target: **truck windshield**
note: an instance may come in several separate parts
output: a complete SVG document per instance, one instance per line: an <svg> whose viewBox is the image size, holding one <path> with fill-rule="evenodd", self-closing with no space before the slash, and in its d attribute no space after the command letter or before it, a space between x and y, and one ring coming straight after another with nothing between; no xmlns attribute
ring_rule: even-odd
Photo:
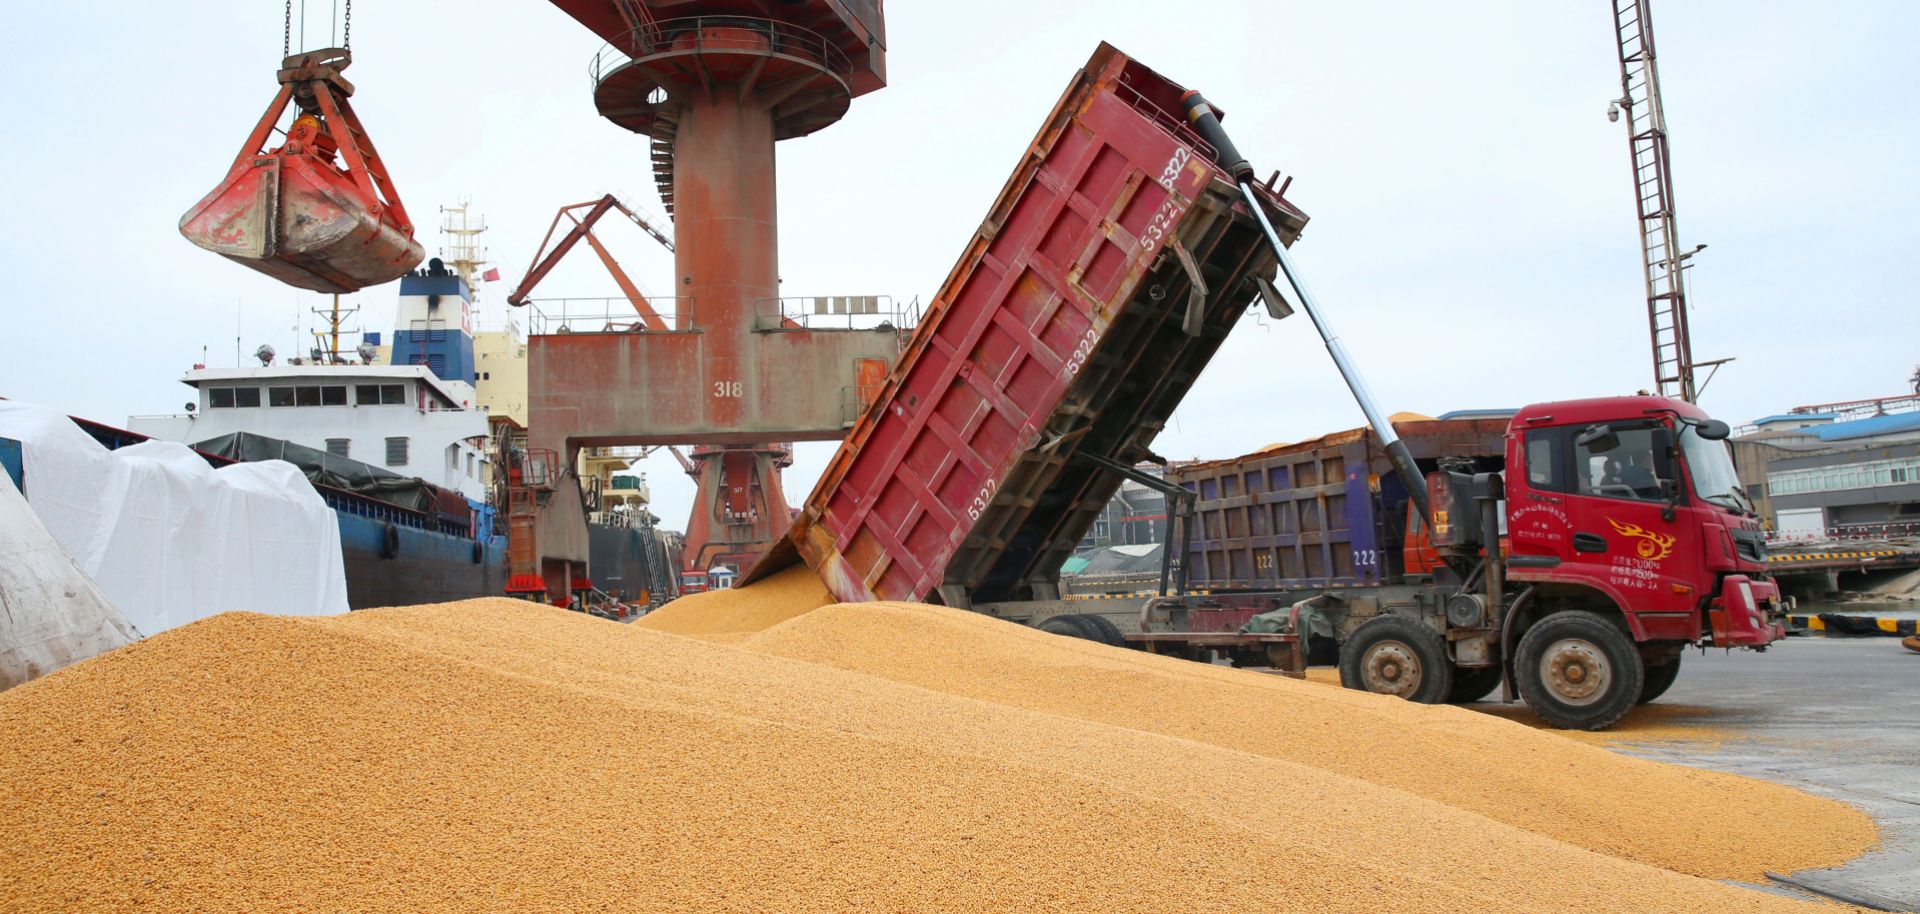
<svg viewBox="0 0 1920 914"><path fill-rule="evenodd" d="M1691 425L1683 425L1679 438L1695 491L1700 498L1743 512L1751 512L1752 506L1738 485L1736 472L1725 441L1708 440L1699 436L1697 428Z"/></svg>

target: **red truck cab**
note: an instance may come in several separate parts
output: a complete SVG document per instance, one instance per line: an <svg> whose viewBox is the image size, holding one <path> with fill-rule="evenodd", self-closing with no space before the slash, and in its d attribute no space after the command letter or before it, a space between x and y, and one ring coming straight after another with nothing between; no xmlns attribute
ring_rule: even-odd
<svg viewBox="0 0 1920 914"><path fill-rule="evenodd" d="M1784 628L1767 621L1761 610L1778 600L1778 590L1766 574L1763 530L1749 500L1738 485L1726 444L1701 435L1713 422L1695 405L1654 396L1567 401L1529 406L1515 415L1506 440L1508 473L1506 477L1510 580L1592 588L1619 608L1636 641L1679 641L1723 647L1760 647L1784 636Z"/></svg>
<svg viewBox="0 0 1920 914"><path fill-rule="evenodd" d="M1648 691L1662 692L1677 671L1681 649L1688 645L1761 648L1785 636L1779 590L1767 574L1763 531L1749 498L1739 487L1725 439L1728 429L1690 403L1642 395L1528 405L1513 417L1506 438L1506 577L1515 587L1530 587L1535 596L1524 613L1514 613L1518 627L1536 627L1571 609L1622 627L1638 647ZM1537 637L1531 630L1507 651L1529 704L1559 699L1574 706L1591 695L1595 676L1613 672L1591 638L1559 637L1557 625Z"/></svg>

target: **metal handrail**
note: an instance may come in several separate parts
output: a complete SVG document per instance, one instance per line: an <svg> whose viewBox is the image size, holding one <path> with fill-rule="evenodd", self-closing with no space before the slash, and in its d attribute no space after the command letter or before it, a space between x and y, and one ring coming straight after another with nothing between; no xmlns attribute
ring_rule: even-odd
<svg viewBox="0 0 1920 914"><path fill-rule="evenodd" d="M1123 78L1113 82L1114 95L1145 115L1153 122L1181 142L1191 147L1209 161L1218 162L1220 157L1214 146L1203 138L1181 117L1148 99L1140 90Z"/></svg>
<svg viewBox="0 0 1920 914"><path fill-rule="evenodd" d="M754 325L755 330L806 329L878 329L882 327L909 330L917 319L918 299L902 305L888 295L831 295L827 296L794 296L755 299L753 303Z"/></svg>
<svg viewBox="0 0 1920 914"><path fill-rule="evenodd" d="M518 337L524 337L525 329L524 324L518 319L510 317L505 319L491 320L475 320L474 325L475 334L492 332L503 333L510 333Z"/></svg>
<svg viewBox="0 0 1920 914"><path fill-rule="evenodd" d="M1920 536L1920 522L1874 522L1831 526L1815 531L1769 531L1766 538L1771 543L1817 543L1826 542L1903 539Z"/></svg>
<svg viewBox="0 0 1920 914"><path fill-rule="evenodd" d="M527 301L527 336L539 336L572 333L687 332L697 330L693 296L653 297L646 299L669 329L664 331L649 330L628 299L621 297L578 297L535 299Z"/></svg>
<svg viewBox="0 0 1920 914"><path fill-rule="evenodd" d="M663 20L632 29L616 40L603 45L589 63L589 75L596 86L608 75L635 59L674 49L673 44L685 35L697 35L706 29L734 29L752 32L766 40L766 48L776 53L809 61L843 79L851 78L853 65L841 49L816 32L781 21L749 17L723 16L699 16ZM758 50L761 45L730 47L725 44L702 40L700 48Z"/></svg>

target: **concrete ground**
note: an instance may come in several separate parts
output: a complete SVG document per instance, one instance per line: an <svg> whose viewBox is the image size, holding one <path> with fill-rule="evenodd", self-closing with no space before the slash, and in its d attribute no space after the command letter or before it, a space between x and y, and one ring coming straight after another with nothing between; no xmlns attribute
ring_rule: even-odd
<svg viewBox="0 0 1920 914"><path fill-rule="evenodd" d="M1880 848L1844 866L1789 875L1807 884L1867 901L1887 910L1920 912L1920 654L1903 649L1897 638L1795 637L1759 656L1751 652L1688 652L1679 679L1666 695L1647 707L1646 718L1672 722L1648 728L1644 740L1635 735L1632 716L1608 748L1677 763L1726 771L1779 782L1855 804L1878 822L1883 832ZM1685 738L1688 728L1711 738Z"/></svg>

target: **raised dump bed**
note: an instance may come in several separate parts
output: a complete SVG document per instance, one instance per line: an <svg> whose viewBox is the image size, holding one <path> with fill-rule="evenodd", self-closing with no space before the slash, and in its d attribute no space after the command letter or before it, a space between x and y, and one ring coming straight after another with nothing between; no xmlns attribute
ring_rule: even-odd
<svg viewBox="0 0 1920 914"><path fill-rule="evenodd" d="M1153 457L1148 446L1226 336L1275 271L1275 259L1216 153L1183 121L1180 87L1104 43L1068 86L933 302L875 401L850 432L785 538L748 574L747 582L804 559L842 601L933 599L954 606L1058 598L1057 571L1120 483L1125 468ZM1259 192L1286 241L1296 238L1307 219L1269 186ZM1284 313L1275 296L1267 295L1268 308Z"/></svg>

